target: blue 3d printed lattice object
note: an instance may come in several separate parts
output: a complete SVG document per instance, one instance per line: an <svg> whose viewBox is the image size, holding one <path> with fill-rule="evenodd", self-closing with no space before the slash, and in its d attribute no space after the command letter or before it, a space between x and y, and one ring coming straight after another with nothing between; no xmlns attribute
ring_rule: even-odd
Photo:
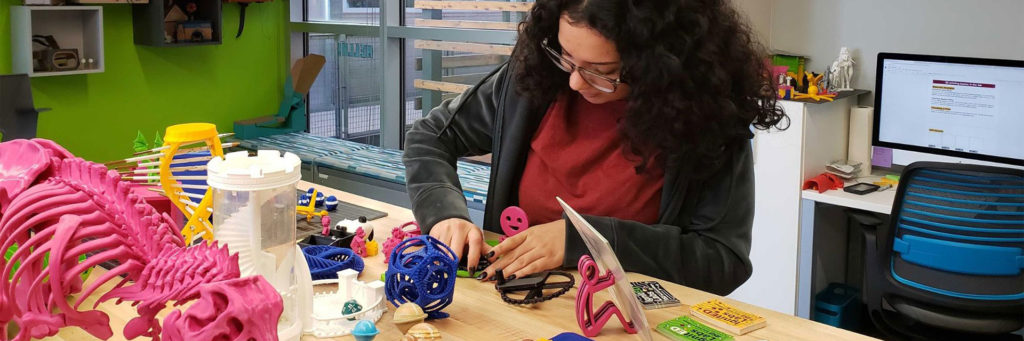
<svg viewBox="0 0 1024 341"><path fill-rule="evenodd" d="M453 252L447 245L430 236L418 236L403 241L392 250L385 277L385 292L387 298L395 307L407 302L417 303L428 315L428 319L447 318L448 314L440 311L452 302L458 261ZM410 249L416 250L406 252Z"/></svg>
<svg viewBox="0 0 1024 341"><path fill-rule="evenodd" d="M309 266L312 279L317 280L332 279L337 278L337 272L346 269L352 269L358 272L362 272L364 265L362 258L357 255L350 249L324 245L315 245L303 248L302 251Z"/></svg>

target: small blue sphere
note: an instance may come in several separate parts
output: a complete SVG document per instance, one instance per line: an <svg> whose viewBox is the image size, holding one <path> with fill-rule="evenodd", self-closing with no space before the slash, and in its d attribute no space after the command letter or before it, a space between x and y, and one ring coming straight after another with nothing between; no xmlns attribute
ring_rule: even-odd
<svg viewBox="0 0 1024 341"><path fill-rule="evenodd" d="M339 201L336 197L332 195L327 197L325 202L324 202L327 211L335 211L337 208L340 202Z"/></svg>
<svg viewBox="0 0 1024 341"><path fill-rule="evenodd" d="M306 206L309 205L310 201L310 194L303 194L300 198L298 202L298 205L302 206Z"/></svg>
<svg viewBox="0 0 1024 341"><path fill-rule="evenodd" d="M317 193L316 202L316 207L320 207L323 206L325 196L320 192Z"/></svg>

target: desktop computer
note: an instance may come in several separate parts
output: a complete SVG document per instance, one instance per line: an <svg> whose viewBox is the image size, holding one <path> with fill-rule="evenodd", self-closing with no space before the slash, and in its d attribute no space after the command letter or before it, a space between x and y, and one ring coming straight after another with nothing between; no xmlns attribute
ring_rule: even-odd
<svg viewBox="0 0 1024 341"><path fill-rule="evenodd" d="M990 164L1019 168L1024 165L1024 61L886 53L879 53L877 62L873 146L893 148L893 164L905 165L919 160Z"/></svg>

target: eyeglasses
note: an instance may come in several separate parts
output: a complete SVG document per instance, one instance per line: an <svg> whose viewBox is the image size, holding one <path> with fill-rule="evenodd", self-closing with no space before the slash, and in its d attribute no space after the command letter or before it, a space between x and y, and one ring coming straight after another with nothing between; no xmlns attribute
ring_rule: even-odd
<svg viewBox="0 0 1024 341"><path fill-rule="evenodd" d="M570 74L578 70L580 75L586 83L603 92L612 93L616 91L618 85L623 83L620 79L613 79L602 75L598 72L581 67L579 67L574 63L566 58L559 52L550 47L545 39L541 44L542 48L547 52L549 58L562 70Z"/></svg>

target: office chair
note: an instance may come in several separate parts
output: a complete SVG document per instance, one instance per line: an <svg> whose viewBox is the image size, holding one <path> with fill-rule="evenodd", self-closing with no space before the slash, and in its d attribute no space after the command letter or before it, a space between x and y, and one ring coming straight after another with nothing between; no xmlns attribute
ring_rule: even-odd
<svg viewBox="0 0 1024 341"><path fill-rule="evenodd" d="M26 74L15 74L13 75L0 75L0 133L2 137L1 142L17 139L29 139L36 137L38 113L50 110L46 108L34 108L29 79Z"/></svg>
<svg viewBox="0 0 1024 341"><path fill-rule="evenodd" d="M901 177L888 226L881 225L874 231L865 229L865 272L864 295L871 320L884 333L893 339L958 340L1020 340L1020 336L1010 334L1024 327L1024 171L995 167L929 162L917 162L906 167Z"/></svg>

